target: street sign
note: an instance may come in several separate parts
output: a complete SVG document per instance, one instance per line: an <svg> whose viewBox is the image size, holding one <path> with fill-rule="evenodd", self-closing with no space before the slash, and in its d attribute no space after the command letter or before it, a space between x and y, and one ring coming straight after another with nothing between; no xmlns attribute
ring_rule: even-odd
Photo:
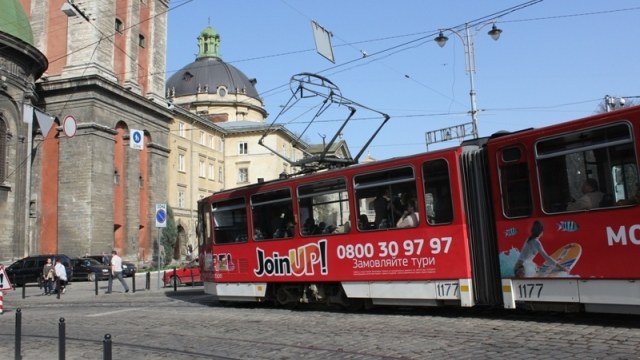
<svg viewBox="0 0 640 360"><path fill-rule="evenodd" d="M8 276L3 265L0 264L0 291L8 290L12 289L12 285L11 284Z"/></svg>
<svg viewBox="0 0 640 360"><path fill-rule="evenodd" d="M166 227L167 215L166 204L156 204L156 212L155 216L156 226L158 228L162 228Z"/></svg>
<svg viewBox="0 0 640 360"><path fill-rule="evenodd" d="M74 136L76 134L77 128L77 123L74 117L70 115L66 116L63 122L63 131L66 136L70 138Z"/></svg>
<svg viewBox="0 0 640 360"><path fill-rule="evenodd" d="M131 129L130 132L130 147L134 149L143 150L144 146L144 136L143 131L139 130Z"/></svg>

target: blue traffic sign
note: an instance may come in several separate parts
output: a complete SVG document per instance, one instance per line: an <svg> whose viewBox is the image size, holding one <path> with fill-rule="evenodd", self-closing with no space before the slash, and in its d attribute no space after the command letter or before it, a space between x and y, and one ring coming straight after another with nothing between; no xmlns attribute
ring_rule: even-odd
<svg viewBox="0 0 640 360"><path fill-rule="evenodd" d="M167 215L166 204L156 204L156 213L155 215L156 227L166 227Z"/></svg>

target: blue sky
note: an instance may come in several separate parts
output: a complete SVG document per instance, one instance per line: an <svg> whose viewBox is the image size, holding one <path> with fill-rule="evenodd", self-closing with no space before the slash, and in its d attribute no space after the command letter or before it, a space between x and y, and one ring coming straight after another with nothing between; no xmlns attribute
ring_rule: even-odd
<svg viewBox="0 0 640 360"><path fill-rule="evenodd" d="M315 73L327 78L339 88L343 96L369 108L389 114L391 118L367 149L375 159L383 159L426 151L425 132L470 122L469 78L465 70L464 42L453 33L445 31L450 41L441 49L433 40L440 29L452 28L464 31L461 26L523 4L530 5L506 14L495 20L497 27L503 30L500 40L494 41L486 33L492 28L490 23L478 30L474 26L470 29L475 45L476 85L479 135L484 137L501 130L513 131L530 127L539 127L590 115L596 112L605 95L632 97L640 95L640 50L636 45L640 32L640 3L632 0L547 0L538 2L457 0L435 2L420 0L326 0L320 1L276 0L215 1L209 0L172 0L170 4L167 51L167 77L193 61L197 52L197 36L209 24L221 35L221 58L258 81L256 86L270 115L266 122L271 122L290 98L289 83L292 76L304 72ZM379 122L362 120L351 124L342 132L353 154L359 152ZM336 64L332 63L316 53L311 26L312 19L331 32ZM304 134L308 142L322 143L322 136L332 137L337 122L326 122ZM305 115L284 114L276 122L289 123L298 131L292 117ZM458 142L432 144L429 149L453 146ZM370 117L360 112L355 116Z"/></svg>

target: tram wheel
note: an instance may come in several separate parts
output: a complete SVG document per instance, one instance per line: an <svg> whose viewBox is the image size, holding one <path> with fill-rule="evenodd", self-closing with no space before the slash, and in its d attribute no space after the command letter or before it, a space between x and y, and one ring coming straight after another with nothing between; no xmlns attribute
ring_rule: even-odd
<svg viewBox="0 0 640 360"><path fill-rule="evenodd" d="M276 300L279 305L287 305L289 302L289 294L287 290L283 287L279 287L276 291Z"/></svg>

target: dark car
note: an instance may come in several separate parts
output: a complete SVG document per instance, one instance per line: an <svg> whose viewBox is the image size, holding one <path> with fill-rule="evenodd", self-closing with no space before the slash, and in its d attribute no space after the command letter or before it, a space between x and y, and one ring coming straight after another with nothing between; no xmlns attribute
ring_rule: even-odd
<svg viewBox="0 0 640 360"><path fill-rule="evenodd" d="M96 279L101 280L108 279L110 270L108 266L104 265L96 260L92 258L77 258L71 260L73 265L73 280L82 280L95 281Z"/></svg>
<svg viewBox="0 0 640 360"><path fill-rule="evenodd" d="M126 277L130 277L134 275L137 271L137 268L135 264L131 262L126 261L122 260L123 276ZM103 256L101 255L92 255L90 256L86 256L86 258L90 258L95 260L101 263L103 263ZM111 254L107 255L107 265L110 263L111 255L109 255Z"/></svg>
<svg viewBox="0 0 640 360"><path fill-rule="evenodd" d="M175 274L173 270L166 270L163 276L163 281L165 286L174 286L174 282L178 286L184 284L200 283L202 282L198 259L194 259L196 260L191 261L182 267L176 269Z"/></svg>
<svg viewBox="0 0 640 360"><path fill-rule="evenodd" d="M22 286L28 283L40 283L42 280L42 274L43 268L46 263L48 258L52 259L55 265L55 258L60 258L62 263L65 267L67 275L67 279L70 280L73 278L73 269L71 259L67 256L63 254L58 254L56 255L37 255L26 257L15 262L5 269L8 276L14 286Z"/></svg>

